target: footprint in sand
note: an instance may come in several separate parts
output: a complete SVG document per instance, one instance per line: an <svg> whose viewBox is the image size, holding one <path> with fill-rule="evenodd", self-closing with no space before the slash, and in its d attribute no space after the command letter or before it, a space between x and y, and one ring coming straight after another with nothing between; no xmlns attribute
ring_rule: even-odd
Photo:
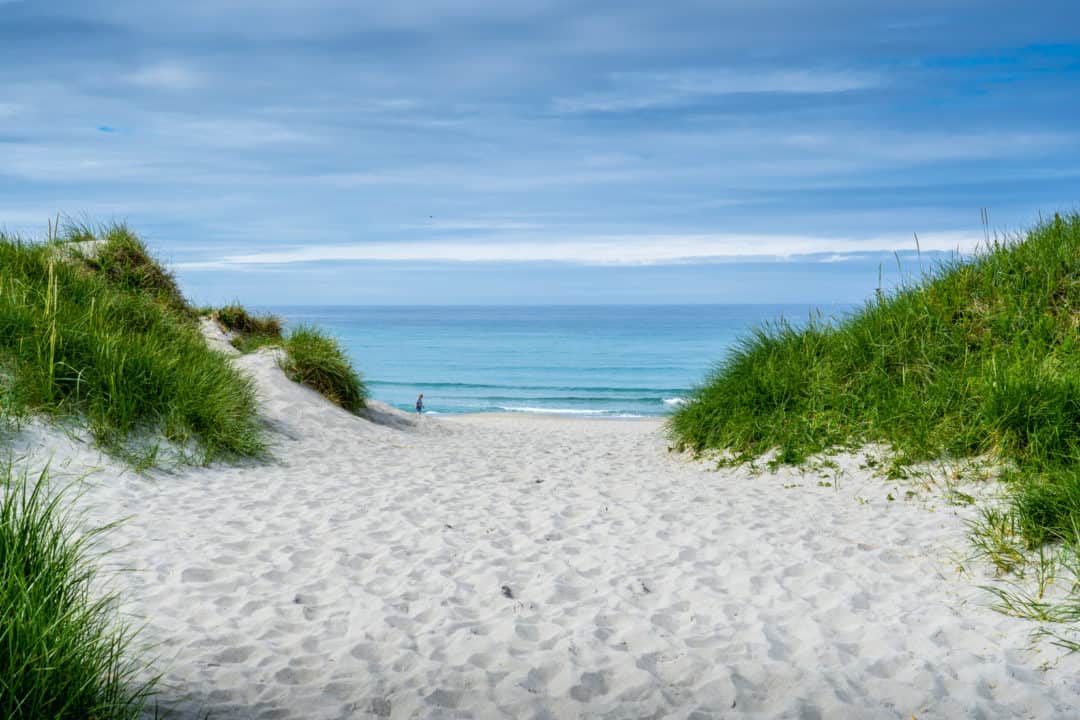
<svg viewBox="0 0 1080 720"><path fill-rule="evenodd" d="M428 695L424 700L428 705L436 707L452 709L457 708L463 698L463 693L455 691L450 691L442 689L437 689Z"/></svg>
<svg viewBox="0 0 1080 720"><path fill-rule="evenodd" d="M376 645L369 643L361 643L354 646L350 652L353 657L360 660L372 661L378 659L379 655L379 649Z"/></svg>
<svg viewBox="0 0 1080 720"><path fill-rule="evenodd" d="M188 568L181 572L181 581L187 583L204 583L213 582L217 577L216 571L202 568Z"/></svg>
<svg viewBox="0 0 1080 720"><path fill-rule="evenodd" d="M287 667L277 672L274 676L275 680L285 685L299 685L309 683L319 677L319 672L313 669L291 667Z"/></svg>
<svg viewBox="0 0 1080 720"><path fill-rule="evenodd" d="M607 694L608 690L605 674L602 672L586 672L581 675L579 684L574 686L570 690L570 696L574 699L584 703L592 700L593 698Z"/></svg>
<svg viewBox="0 0 1080 720"><path fill-rule="evenodd" d="M389 699L378 697L380 698L372 698L369 705L371 713L377 717L391 717L392 705Z"/></svg>
<svg viewBox="0 0 1080 720"><path fill-rule="evenodd" d="M466 663L482 669L487 669L494 661L494 657L486 653L474 653L467 659Z"/></svg>
<svg viewBox="0 0 1080 720"><path fill-rule="evenodd" d="M519 685L532 693L540 693L545 691L552 679L556 677L562 668L553 662L548 664L542 665L530 669L525 678Z"/></svg>
<svg viewBox="0 0 1080 720"><path fill-rule="evenodd" d="M515 626L515 633L518 637L531 642L537 642L539 639L539 634L536 625L520 623Z"/></svg>
<svg viewBox="0 0 1080 720"><path fill-rule="evenodd" d="M216 655L214 661L220 664L238 664L246 662L254 652L255 648L251 646L236 647L228 648Z"/></svg>
<svg viewBox="0 0 1080 720"><path fill-rule="evenodd" d="M301 606L304 619L310 621L319 619L322 615L321 611L317 606L317 599L312 595L303 593L299 593L294 596L294 604Z"/></svg>

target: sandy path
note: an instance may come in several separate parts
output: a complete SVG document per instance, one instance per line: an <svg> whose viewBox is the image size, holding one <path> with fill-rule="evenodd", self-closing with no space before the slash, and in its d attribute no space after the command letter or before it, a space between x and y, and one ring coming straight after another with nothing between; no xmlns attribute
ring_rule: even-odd
<svg viewBox="0 0 1080 720"><path fill-rule="evenodd" d="M275 435L274 463L137 476L57 436L29 429L19 441L70 474L100 462L84 501L94 522L131 517L108 537L116 560L136 570L118 578L129 611L145 619L144 639L157 642L165 674L162 699L183 718L518 717L1065 718L1080 704L1080 659L1027 650L1030 625L992 612L972 577L957 574L957 558L967 551L962 520L969 509L950 506L925 492L908 501L887 502L889 487L843 457L839 488L819 486L816 472L752 475L744 469L719 471L668 453L658 423L491 416L412 420L387 409L376 413L382 424L349 416L282 378L271 358L262 354L239 359L256 376Z"/></svg>

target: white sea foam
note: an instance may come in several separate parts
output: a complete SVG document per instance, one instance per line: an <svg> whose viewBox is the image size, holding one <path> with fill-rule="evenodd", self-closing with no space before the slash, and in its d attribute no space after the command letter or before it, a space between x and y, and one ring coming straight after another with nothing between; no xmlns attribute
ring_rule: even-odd
<svg viewBox="0 0 1080 720"><path fill-rule="evenodd" d="M686 398L680 397L675 397L671 398L664 398L663 401L664 404L670 406L680 406L685 404L688 402Z"/></svg>
<svg viewBox="0 0 1080 720"><path fill-rule="evenodd" d="M635 418L644 416L635 414L625 413L613 413L609 411L593 409L567 408L546 408L526 406L499 406L498 409L507 412L537 414L566 415L595 416L600 416L616 418Z"/></svg>
<svg viewBox="0 0 1080 720"><path fill-rule="evenodd" d="M540 407L520 406L499 406L500 411L541 414L580 415L601 415L606 414L604 410L588 409L541 408Z"/></svg>

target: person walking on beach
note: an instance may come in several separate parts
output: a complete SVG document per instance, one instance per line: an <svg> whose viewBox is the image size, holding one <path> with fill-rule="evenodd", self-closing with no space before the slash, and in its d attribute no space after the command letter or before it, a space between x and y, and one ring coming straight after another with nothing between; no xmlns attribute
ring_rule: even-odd
<svg viewBox="0 0 1080 720"><path fill-rule="evenodd" d="M423 399L423 395L424 394L420 393L416 401L415 408L416 406L416 412L418 415L422 413L424 406Z"/></svg>

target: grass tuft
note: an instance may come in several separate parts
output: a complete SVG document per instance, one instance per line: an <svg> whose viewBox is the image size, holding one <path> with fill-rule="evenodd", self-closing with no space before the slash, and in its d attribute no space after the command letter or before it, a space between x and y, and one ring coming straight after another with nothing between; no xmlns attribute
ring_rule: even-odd
<svg viewBox="0 0 1080 720"><path fill-rule="evenodd" d="M282 339L282 322L279 317L272 315L252 315L241 305L234 303L212 311L211 316L227 329L242 336L255 336L267 340Z"/></svg>
<svg viewBox="0 0 1080 720"><path fill-rule="evenodd" d="M349 412L357 412L365 406L366 390L359 376L351 365L337 342L314 328L301 326L291 331L284 345L286 353L282 366L287 376L294 381L309 386Z"/></svg>
<svg viewBox="0 0 1080 720"><path fill-rule="evenodd" d="M10 466L0 469L0 679L0 717L13 720L47 718L58 720L117 720L142 717L155 682L135 679L142 666L126 656L132 637L127 628L117 622L114 596L95 597L91 589L95 572L86 554L95 534L76 537L64 527L71 527L61 506L62 492L49 497L46 493L47 476L44 472L33 482L25 476L13 476Z"/></svg>
<svg viewBox="0 0 1080 720"><path fill-rule="evenodd" d="M267 347L275 347L283 350L282 367L289 379L312 388L336 404L351 412L356 412L365 406L367 391L361 379L336 341L314 327L300 326L285 335L281 318L273 315L253 315L242 306L235 303L215 310L211 309L202 312L215 319L234 334L232 344L243 353L249 353Z"/></svg>
<svg viewBox="0 0 1080 720"><path fill-rule="evenodd" d="M76 244L76 254L89 269L122 290L151 297L170 310L184 316L194 316L193 311L181 292L174 276L152 257L144 244L125 224L103 227L96 235L87 226L70 227L63 236L67 244Z"/></svg>

